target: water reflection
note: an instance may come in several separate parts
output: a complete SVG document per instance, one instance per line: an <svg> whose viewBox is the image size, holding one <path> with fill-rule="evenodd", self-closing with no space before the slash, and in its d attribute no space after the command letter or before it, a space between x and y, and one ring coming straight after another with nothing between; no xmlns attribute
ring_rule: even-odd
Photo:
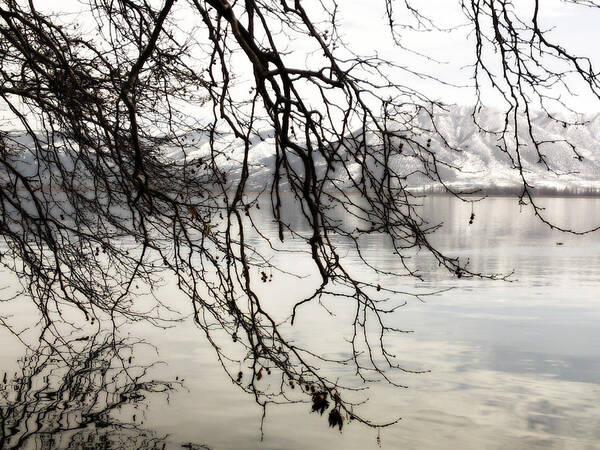
<svg viewBox="0 0 600 450"><path fill-rule="evenodd" d="M521 210L515 199L493 198L474 205L475 221L469 225L471 205L441 196L423 199L422 213L432 224L444 222L445 226L432 239L448 253L469 259L473 269L488 272L515 272L512 283L458 279L442 269L426 253L416 253L410 261L425 278L421 283L404 277L394 281L379 277L373 283L392 283L400 289L425 291L446 288L453 289L422 302L407 297L408 305L394 315L392 326L416 331L389 341L389 351L400 356L402 365L415 370L430 369L430 374L405 374L401 380L409 389L395 389L380 384L372 387L362 413L380 421L402 416L401 423L382 432L383 448L595 448L600 440L600 295L600 234L577 237L554 232L535 221L528 210ZM107 409L107 399L118 405L120 397L108 393L127 393L144 384L123 376L129 365L128 343L123 346L120 359L110 352L104 337L77 343L86 351L57 361L30 353L18 377L33 381L19 384L25 391L19 403L10 379L2 387L5 441L13 445L30 432L25 441L40 449L50 430L58 430L49 446L82 448L88 440L98 446L146 448L161 447L167 433L171 442L205 442L218 449L375 449L377 433L358 426L345 426L342 435L329 429L322 418L310 412L310 404L294 404L268 409L263 443L259 441L260 408L225 377L212 351L190 321L172 328L158 331L141 323L129 328L130 333L157 345L161 356L169 365L156 367L155 376L185 378L188 389L173 393L169 404L141 392L145 399L128 398L128 403ZM306 306L301 320L290 331L294 339L326 355L344 356L348 317L352 312L334 298L325 305L336 315L327 314L317 305ZM600 223L600 199L569 199L542 199L557 223L580 230ZM311 278L298 279L276 272L272 282L259 285L265 306L286 318L295 299L311 289ZM401 268L384 238L374 233L365 242L368 260L391 270ZM313 273L306 254L276 254L272 260L285 269L308 276ZM121 374L125 385L101 387L95 380L102 380L103 359L109 358L111 371ZM70 385L85 386L92 395L47 395L39 392L68 392L66 372L81 380ZM366 272L351 248L339 240L338 247L353 270ZM261 231L277 242L277 229L268 217L256 215ZM185 314L186 303L177 303L176 287L167 285L160 295ZM291 205L286 213L290 221L301 221ZM351 375L343 367L335 374L342 382ZM42 345L40 355L56 355L57 350ZM43 377L53 370L55 375L46 390ZM88 359L94 348L101 349L97 361ZM39 426L35 424L41 416L52 419ZM287 244L305 245L289 237ZM85 410L107 413L84 415ZM15 413L4 413L11 404ZM348 227L354 226L351 218L346 218Z"/></svg>
<svg viewBox="0 0 600 450"><path fill-rule="evenodd" d="M12 375L4 372L0 385L0 448L34 448L38 449L67 448L113 448L152 449L165 448L166 437L144 428L144 406L147 397L158 394L168 395L175 387L172 382L148 379L148 371L152 365L139 365L134 362L133 350L143 344L139 341L115 338L112 334L81 336L65 341L44 342L34 348L29 348L25 356L18 361L18 370Z"/></svg>
<svg viewBox="0 0 600 450"><path fill-rule="evenodd" d="M371 401L362 412L380 421L401 415L401 423L382 432L383 448L595 448L600 437L597 419L600 415L600 286L600 235L596 234L577 237L553 231L535 221L529 210L521 209L513 198L492 198L474 206L475 221L468 224L472 205L442 196L423 199L422 213L432 224L444 222L445 226L434 237L436 244L447 252L468 259L475 270L506 273L515 270L512 283L459 279L444 271L425 253L415 254L411 263L425 276L422 283L407 278L393 281L398 288L424 290L454 288L441 295L426 298L426 303L413 300L394 316L393 327L416 330L414 335L406 335L389 342L391 352L402 356L402 365L416 370L431 369L431 374L407 375L401 381L410 387L404 390L375 385L368 395ZM177 399L197 419L184 423L178 431L190 439L201 434L218 448L321 448L360 449L376 447L376 434L358 427L346 426L342 435L330 432L317 418L310 415L308 405L292 405L269 412L263 444L258 442L258 413L252 402L238 398L233 388L220 380L218 368L202 363L202 370L182 367L191 358L177 348L196 348L192 361L204 361L204 354L181 328L173 345L164 341L163 348L191 378L190 391L202 393L202 400L241 426L231 427L194 407L192 399ZM342 304L331 301L326 304L336 315L331 317L318 307L308 308L294 331L294 338L327 354L340 355L350 331L344 326L350 313ZM558 224L581 230L600 223L600 199L542 199ZM285 311L293 296L302 295L307 283L279 274L263 288L267 306ZM374 234L365 241L369 261L390 269L401 268L384 238ZM278 257L277 263L288 269L308 275L312 272L304 259L297 254ZM352 249L341 241L336 244L355 270L364 270ZM275 226L265 217L260 230L276 236ZM393 282L380 277L376 282ZM344 381L344 369L337 374Z"/></svg>

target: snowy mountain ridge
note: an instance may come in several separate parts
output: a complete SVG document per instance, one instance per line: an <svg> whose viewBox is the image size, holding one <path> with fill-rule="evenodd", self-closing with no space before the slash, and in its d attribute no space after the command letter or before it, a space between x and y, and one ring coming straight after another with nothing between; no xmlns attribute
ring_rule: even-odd
<svg viewBox="0 0 600 450"><path fill-rule="evenodd" d="M412 190L422 192L440 192L445 190L440 182L413 172L423 167L423 160L435 156L436 160L461 169L452 169L443 164L438 165L440 175L446 185L459 190L479 189L491 194L514 193L520 191L523 182L519 173L514 167L514 138L510 129L506 136L508 153L499 149L499 134L481 132L471 117L472 108L456 107L435 113L435 128L440 132L435 134L430 118L424 115L416 117L409 132L411 141L423 144L431 138L429 149L431 155L406 151L390 163L398 174L407 176L406 185ZM529 130L521 123L517 134L521 147L520 155L524 176L537 194L578 195L600 195L600 114L586 119L584 124L567 126L550 119L545 114L539 113L532 117L532 134L538 142L544 141L540 148L552 171L542 163L529 135ZM255 137L249 150L250 177L247 182L247 191L259 191L270 186L275 165L275 156L273 132L263 131L260 137ZM229 181L235 182L241 172L241 150L234 146L229 152L230 156L221 160L219 165L227 172ZM504 123L504 114L490 109L478 113L478 124L489 130L501 130ZM207 154L207 140L199 137L196 150L186 157L193 157ZM346 165L350 174L357 179L361 164L351 161ZM378 145L372 136L366 136L367 145ZM176 152L170 156L176 158L182 156ZM285 182L280 188L286 189Z"/></svg>
<svg viewBox="0 0 600 450"><path fill-rule="evenodd" d="M433 124L427 115L417 115L404 130L399 125L399 130L407 139L404 151L389 162L400 177L406 176L405 186L417 192L441 192L445 189L439 181L422 174L423 164L430 165L435 157L439 173L445 185L457 190L481 190L490 194L517 193L521 190L523 181L514 166L514 134L510 129L506 136L506 152L500 149L500 134L482 132L472 120L470 107L454 107L446 111L436 112ZM537 113L531 120L531 131L537 141L545 142L540 148L553 172L540 162L527 128L520 125L517 136L521 146L520 158L525 178L537 194L576 195L600 195L600 114L589 118L581 125L566 126L550 119L545 114ZM252 137L248 153L249 175L246 185L246 192L258 192L271 187L275 165L275 144L272 130L264 130ZM242 168L243 148L228 135L221 135L215 163L226 174L228 183L234 184L239 180ZM185 135L186 150L177 149L165 150L164 157L168 160L205 160L211 154L208 136L199 132ZM20 132L11 132L26 150L9 157L26 177L39 171L31 138ZM361 161L339 153L337 156L346 160L346 169L335 172L340 187L349 186L349 178L360 179ZM373 133L364 137L354 132L337 151L341 153L350 151L365 140L376 154L381 143ZM489 130L501 130L504 123L504 114L490 109L478 113L478 124ZM63 155L61 165L69 171L79 170L73 156ZM327 163L323 159L316 161L317 172L323 173ZM299 168L301 163L298 157L289 156L288 160L293 167ZM279 189L283 191L289 189L283 176Z"/></svg>

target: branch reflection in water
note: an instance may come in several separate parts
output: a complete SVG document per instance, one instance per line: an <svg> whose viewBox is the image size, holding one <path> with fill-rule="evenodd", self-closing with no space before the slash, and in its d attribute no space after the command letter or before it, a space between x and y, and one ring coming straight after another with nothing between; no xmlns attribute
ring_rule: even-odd
<svg viewBox="0 0 600 450"><path fill-rule="evenodd" d="M144 411L147 397L158 394L168 397L171 392L182 385L181 381L170 381L151 379L151 370L155 364L138 364L134 362L134 349L147 345L143 341L132 339L120 339L111 334L98 334L90 336L71 337L68 341L57 339L53 342L42 342L36 347L29 347L25 355L18 362L19 369L12 376L4 371L0 385L0 448L137 448L147 449L164 448L167 436L157 434L144 428Z"/></svg>

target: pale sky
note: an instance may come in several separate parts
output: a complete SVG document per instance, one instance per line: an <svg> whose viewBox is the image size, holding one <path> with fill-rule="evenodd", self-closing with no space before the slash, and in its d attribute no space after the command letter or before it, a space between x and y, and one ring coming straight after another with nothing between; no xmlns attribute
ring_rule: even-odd
<svg viewBox="0 0 600 450"><path fill-rule="evenodd" d="M439 28L447 28L468 24L452 32L420 32L402 31L404 45L439 60L441 64L429 62L424 59L402 51L393 45L386 23L384 0L338 0L339 9L338 19L344 40L358 53L372 54L376 52L380 57L411 68L438 76L448 83L463 85L472 85L470 69L464 67L474 62L474 43L467 33L472 29L460 7L460 0L442 0L412 1L424 14L432 19ZM547 28L554 27L549 35L567 49L579 55L588 56L600 66L600 56L597 46L600 41L600 9L573 5L560 0L542 0L540 10L540 25ZM443 100L449 103L473 104L472 89L467 88L457 89L430 82L412 79L406 73L398 73L399 81L405 82L426 92L430 98ZM77 9L77 0L65 0L58 2L47 0L33 0L37 7L60 11ZM588 94L578 97L575 103L578 109L583 112L600 111L600 103ZM533 0L512 0L517 7L523 7L527 18L530 14ZM303 0L310 15L316 10L310 7L311 0ZM303 58L294 59L294 64L302 64ZM397 2L399 12L404 0ZM65 21L69 21L71 16L64 16ZM399 13L398 22L404 20Z"/></svg>
<svg viewBox="0 0 600 450"><path fill-rule="evenodd" d="M441 28L450 28L466 24L468 25L448 33L438 32L422 33L405 31L404 44L443 62L443 64L434 64L402 52L392 45L384 19L385 12L383 0L366 2L359 0L343 0L340 7L346 31L345 36L354 48L367 53L377 51L379 55L391 60L407 64L427 72L441 75L444 81L455 84L473 83L469 79L471 72L465 66L473 64L475 48L473 39L469 38L470 27L467 18L461 10L459 0L432 0L425 2L413 2ZM542 0L539 13L539 22L541 27L552 29L548 35L563 47L579 56L589 56L600 71L600 53L597 46L600 41L600 9L568 4L561 0ZM450 103L471 104L472 89L454 89L438 85L425 83L428 92ZM587 94L578 98L576 103L583 112L600 111L600 103ZM525 17L531 17L530 10L533 4L533 0L515 0L514 5L522 5L528 13Z"/></svg>

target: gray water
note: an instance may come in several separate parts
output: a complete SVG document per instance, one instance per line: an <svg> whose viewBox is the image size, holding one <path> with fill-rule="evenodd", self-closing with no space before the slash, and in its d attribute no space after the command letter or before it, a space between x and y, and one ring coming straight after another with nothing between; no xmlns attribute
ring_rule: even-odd
<svg viewBox="0 0 600 450"><path fill-rule="evenodd" d="M362 413L380 422L401 417L399 424L381 431L382 448L600 448L600 232L579 237L552 231L536 220L528 209L521 210L515 199L493 197L475 205L475 222L469 226L470 205L449 197L435 196L424 199L423 214L433 222L445 222L433 239L437 246L450 254L470 259L472 269L487 273L514 273L510 282L457 278L439 268L427 253L416 254L413 263L424 276L424 281L401 279L393 286L419 291L454 288L421 301L407 298L408 304L394 315L394 325L415 333L395 337L389 344L406 368L431 371L423 374L405 374L399 379L408 389L380 385L372 387ZM151 398L143 413L146 426L160 434L169 434L170 445L175 449L188 442L201 443L215 449L359 449L376 448L377 432L351 423L340 433L329 428L324 417L309 413L311 407L306 403L268 407L263 439L260 443L260 408L224 376L202 334L189 321L170 329L158 330L145 326L132 327L132 332L156 345L164 365L154 369L157 376L170 375L185 379L185 388L170 396L168 403L164 397ZM329 354L343 353L343 338L348 336L348 316L341 305L332 305L339 309L333 318L314 305L302 310L293 337L310 347ZM581 230L600 224L600 199L550 198L540 199L556 224ZM277 275L262 291L271 309L284 315L292 301L310 290L311 280L295 281ZM385 267L396 267L398 263L383 240L375 236L365 242L370 259ZM6 366L12 366L18 352L14 339L2 333L2 356ZM307 260L287 255L279 260L307 276L315 272ZM340 241L338 248L355 271L363 270L351 250ZM265 218L262 232L275 236L275 226ZM168 287L162 295L173 297L173 302L184 302Z"/></svg>

